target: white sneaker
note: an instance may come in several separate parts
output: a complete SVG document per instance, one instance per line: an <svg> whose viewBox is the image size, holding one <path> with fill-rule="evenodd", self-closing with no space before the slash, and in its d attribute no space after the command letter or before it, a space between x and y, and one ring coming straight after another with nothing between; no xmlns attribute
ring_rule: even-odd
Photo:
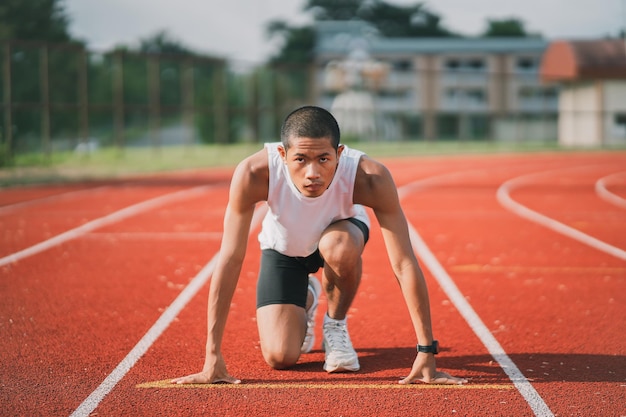
<svg viewBox="0 0 626 417"><path fill-rule="evenodd" d="M307 327L305 339L301 347L301 353L309 353L313 348L315 341L315 319L319 298L321 291L321 285L317 278L313 275L309 275L309 281L308 290L313 294L313 302L311 306L307 311Z"/></svg>
<svg viewBox="0 0 626 417"><path fill-rule="evenodd" d="M334 322L326 322L323 326L323 347L325 351L325 363L323 369L329 373L347 371L358 371L360 367L357 354L352 345L347 329L346 324Z"/></svg>

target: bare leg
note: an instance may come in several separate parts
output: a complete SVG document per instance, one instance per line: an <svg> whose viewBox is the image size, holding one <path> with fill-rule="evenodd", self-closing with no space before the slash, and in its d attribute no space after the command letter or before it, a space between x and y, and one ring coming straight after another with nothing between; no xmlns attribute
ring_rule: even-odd
<svg viewBox="0 0 626 417"><path fill-rule="evenodd" d="M291 304L274 304L261 307L257 309L257 324L260 338L262 354L266 362L272 367L276 369L284 369L292 366L296 364L301 354L301 348L306 332L306 314L304 308Z"/></svg>
<svg viewBox="0 0 626 417"><path fill-rule="evenodd" d="M345 318L356 294L361 279L362 267L361 255L364 247L364 236L357 226L345 220L333 224L326 229L319 243L319 249L325 261L322 284L328 298L328 316L334 319L341 320Z"/></svg>

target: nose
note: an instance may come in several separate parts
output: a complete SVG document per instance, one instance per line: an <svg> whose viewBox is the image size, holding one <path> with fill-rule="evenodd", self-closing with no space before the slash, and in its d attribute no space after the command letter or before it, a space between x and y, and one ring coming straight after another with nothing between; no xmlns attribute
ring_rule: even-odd
<svg viewBox="0 0 626 417"><path fill-rule="evenodd" d="M318 166L315 163L311 163L307 165L306 170L306 177L312 179L321 177L320 176L320 171Z"/></svg>

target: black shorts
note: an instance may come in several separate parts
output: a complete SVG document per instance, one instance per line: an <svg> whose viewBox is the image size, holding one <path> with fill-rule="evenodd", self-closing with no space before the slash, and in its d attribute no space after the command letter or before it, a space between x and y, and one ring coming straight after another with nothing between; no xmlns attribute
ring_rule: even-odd
<svg viewBox="0 0 626 417"><path fill-rule="evenodd" d="M257 308L273 304L294 304L305 309L307 296L308 275L317 271L325 264L319 250L306 257L290 257L271 249L262 250L259 274L257 284ZM369 238L369 230L366 224L356 218L350 218L349 221L357 226L363 232L365 244Z"/></svg>

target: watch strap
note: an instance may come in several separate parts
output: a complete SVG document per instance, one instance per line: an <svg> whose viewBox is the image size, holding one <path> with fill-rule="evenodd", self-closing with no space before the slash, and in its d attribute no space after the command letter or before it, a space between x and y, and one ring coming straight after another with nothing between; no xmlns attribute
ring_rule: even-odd
<svg viewBox="0 0 626 417"><path fill-rule="evenodd" d="M417 350L418 352L427 353L431 353L436 354L439 352L438 349L438 341L434 339L431 345L417 345Z"/></svg>

